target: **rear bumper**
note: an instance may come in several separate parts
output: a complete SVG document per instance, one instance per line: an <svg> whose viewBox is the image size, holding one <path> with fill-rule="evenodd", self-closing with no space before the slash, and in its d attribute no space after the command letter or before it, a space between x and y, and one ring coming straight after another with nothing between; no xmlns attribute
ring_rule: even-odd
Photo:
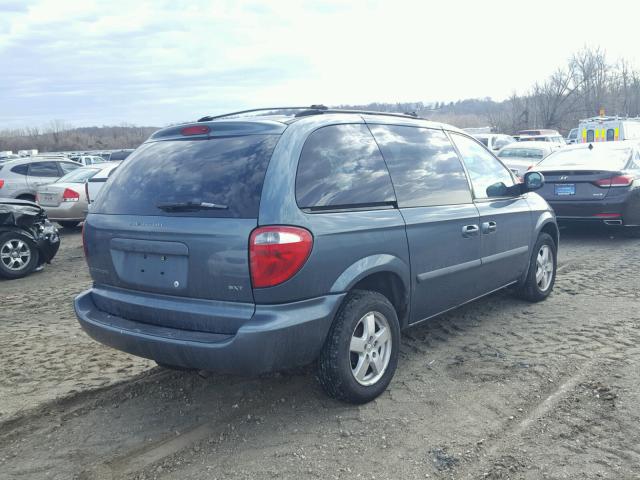
<svg viewBox="0 0 640 480"><path fill-rule="evenodd" d="M41 205L45 210L49 219L52 221L77 221L79 222L85 220L87 208L87 203L83 201L79 201L77 202L63 202L58 206L51 206Z"/></svg>
<svg viewBox="0 0 640 480"><path fill-rule="evenodd" d="M74 303L76 314L83 329L95 340L117 349L166 364L229 373L254 375L260 373L308 364L317 358L323 345L333 318L345 294L331 295L280 305L257 305L251 320L242 325L234 335L171 328L134 321L112 315L98 309L92 298L92 288L77 296Z"/></svg>
<svg viewBox="0 0 640 480"><path fill-rule="evenodd" d="M602 223L616 223L630 226L634 226L640 224L640 218L630 202L626 198L597 201L550 201L548 202L555 212L557 220L561 222L586 221L592 221Z"/></svg>

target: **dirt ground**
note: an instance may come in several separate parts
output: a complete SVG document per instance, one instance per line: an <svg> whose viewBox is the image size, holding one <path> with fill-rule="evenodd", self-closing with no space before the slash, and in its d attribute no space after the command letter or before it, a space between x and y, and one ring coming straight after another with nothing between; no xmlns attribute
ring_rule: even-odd
<svg viewBox="0 0 640 480"><path fill-rule="evenodd" d="M0 478L23 479L204 479L249 479L284 478L307 479L361 478L374 479L639 479L640 469L640 242L603 229L564 229L562 235L558 277L554 293L547 301L532 305L501 292L468 305L405 333L398 370L388 391L372 403L357 408L328 399L314 382L311 368L254 378L163 371L152 363L106 348L90 340L77 325L71 306L72 298L90 284L83 259L79 232L64 233L60 253L52 265L26 279L0 284Z"/></svg>

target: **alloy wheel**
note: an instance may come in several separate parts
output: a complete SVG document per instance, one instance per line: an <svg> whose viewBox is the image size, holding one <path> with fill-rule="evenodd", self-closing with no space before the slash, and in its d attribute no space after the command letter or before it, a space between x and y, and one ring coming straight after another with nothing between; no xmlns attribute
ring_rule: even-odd
<svg viewBox="0 0 640 480"><path fill-rule="evenodd" d="M550 247L547 245L542 245L536 257L536 282L540 290L544 292L549 288L552 282L554 271L554 261L553 254Z"/></svg>
<svg viewBox="0 0 640 480"><path fill-rule="evenodd" d="M391 356L392 343L391 332L387 318L379 312L374 311L366 313L358 322L352 334L350 345L350 358L352 374L358 383L364 386L370 386L379 381L388 367Z"/></svg>
<svg viewBox="0 0 640 480"><path fill-rule="evenodd" d="M7 269L16 272L26 268L31 258L31 249L25 241L18 239L10 239L4 243L0 249L0 260Z"/></svg>

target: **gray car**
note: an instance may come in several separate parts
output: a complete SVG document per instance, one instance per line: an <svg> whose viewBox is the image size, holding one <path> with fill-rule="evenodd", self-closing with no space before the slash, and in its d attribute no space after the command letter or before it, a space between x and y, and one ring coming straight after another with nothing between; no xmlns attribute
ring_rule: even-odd
<svg viewBox="0 0 640 480"><path fill-rule="evenodd" d="M93 286L75 299L75 311L83 328L96 340L169 367L194 368L233 373L254 374L316 362L318 380L330 396L357 404L370 401L386 389L397 367L401 331L458 306L508 286L530 302L543 300L553 291L559 233L552 209L534 192L545 183L541 174L528 171L522 183L478 141L457 128L398 114L332 110L317 106L291 115L205 117L198 122L166 128L153 134L107 181L85 221L83 239Z"/></svg>
<svg viewBox="0 0 640 480"><path fill-rule="evenodd" d="M42 157L31 157L13 160L0 164L0 198L14 198L24 200L35 201L37 190L40 187L54 182L59 178L82 166L70 160L58 157Z"/></svg>

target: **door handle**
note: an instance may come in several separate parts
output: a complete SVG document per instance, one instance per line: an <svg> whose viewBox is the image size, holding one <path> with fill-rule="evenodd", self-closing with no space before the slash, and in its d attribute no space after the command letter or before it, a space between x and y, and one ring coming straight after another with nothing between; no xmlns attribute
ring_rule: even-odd
<svg viewBox="0 0 640 480"><path fill-rule="evenodd" d="M488 234L496 231L497 229L497 223L494 221L488 221L490 222L486 222L482 223L482 230L483 234Z"/></svg>
<svg viewBox="0 0 640 480"><path fill-rule="evenodd" d="M474 225L466 225L462 227L462 236L466 238L475 235L479 232L479 228L478 225L472 224Z"/></svg>

